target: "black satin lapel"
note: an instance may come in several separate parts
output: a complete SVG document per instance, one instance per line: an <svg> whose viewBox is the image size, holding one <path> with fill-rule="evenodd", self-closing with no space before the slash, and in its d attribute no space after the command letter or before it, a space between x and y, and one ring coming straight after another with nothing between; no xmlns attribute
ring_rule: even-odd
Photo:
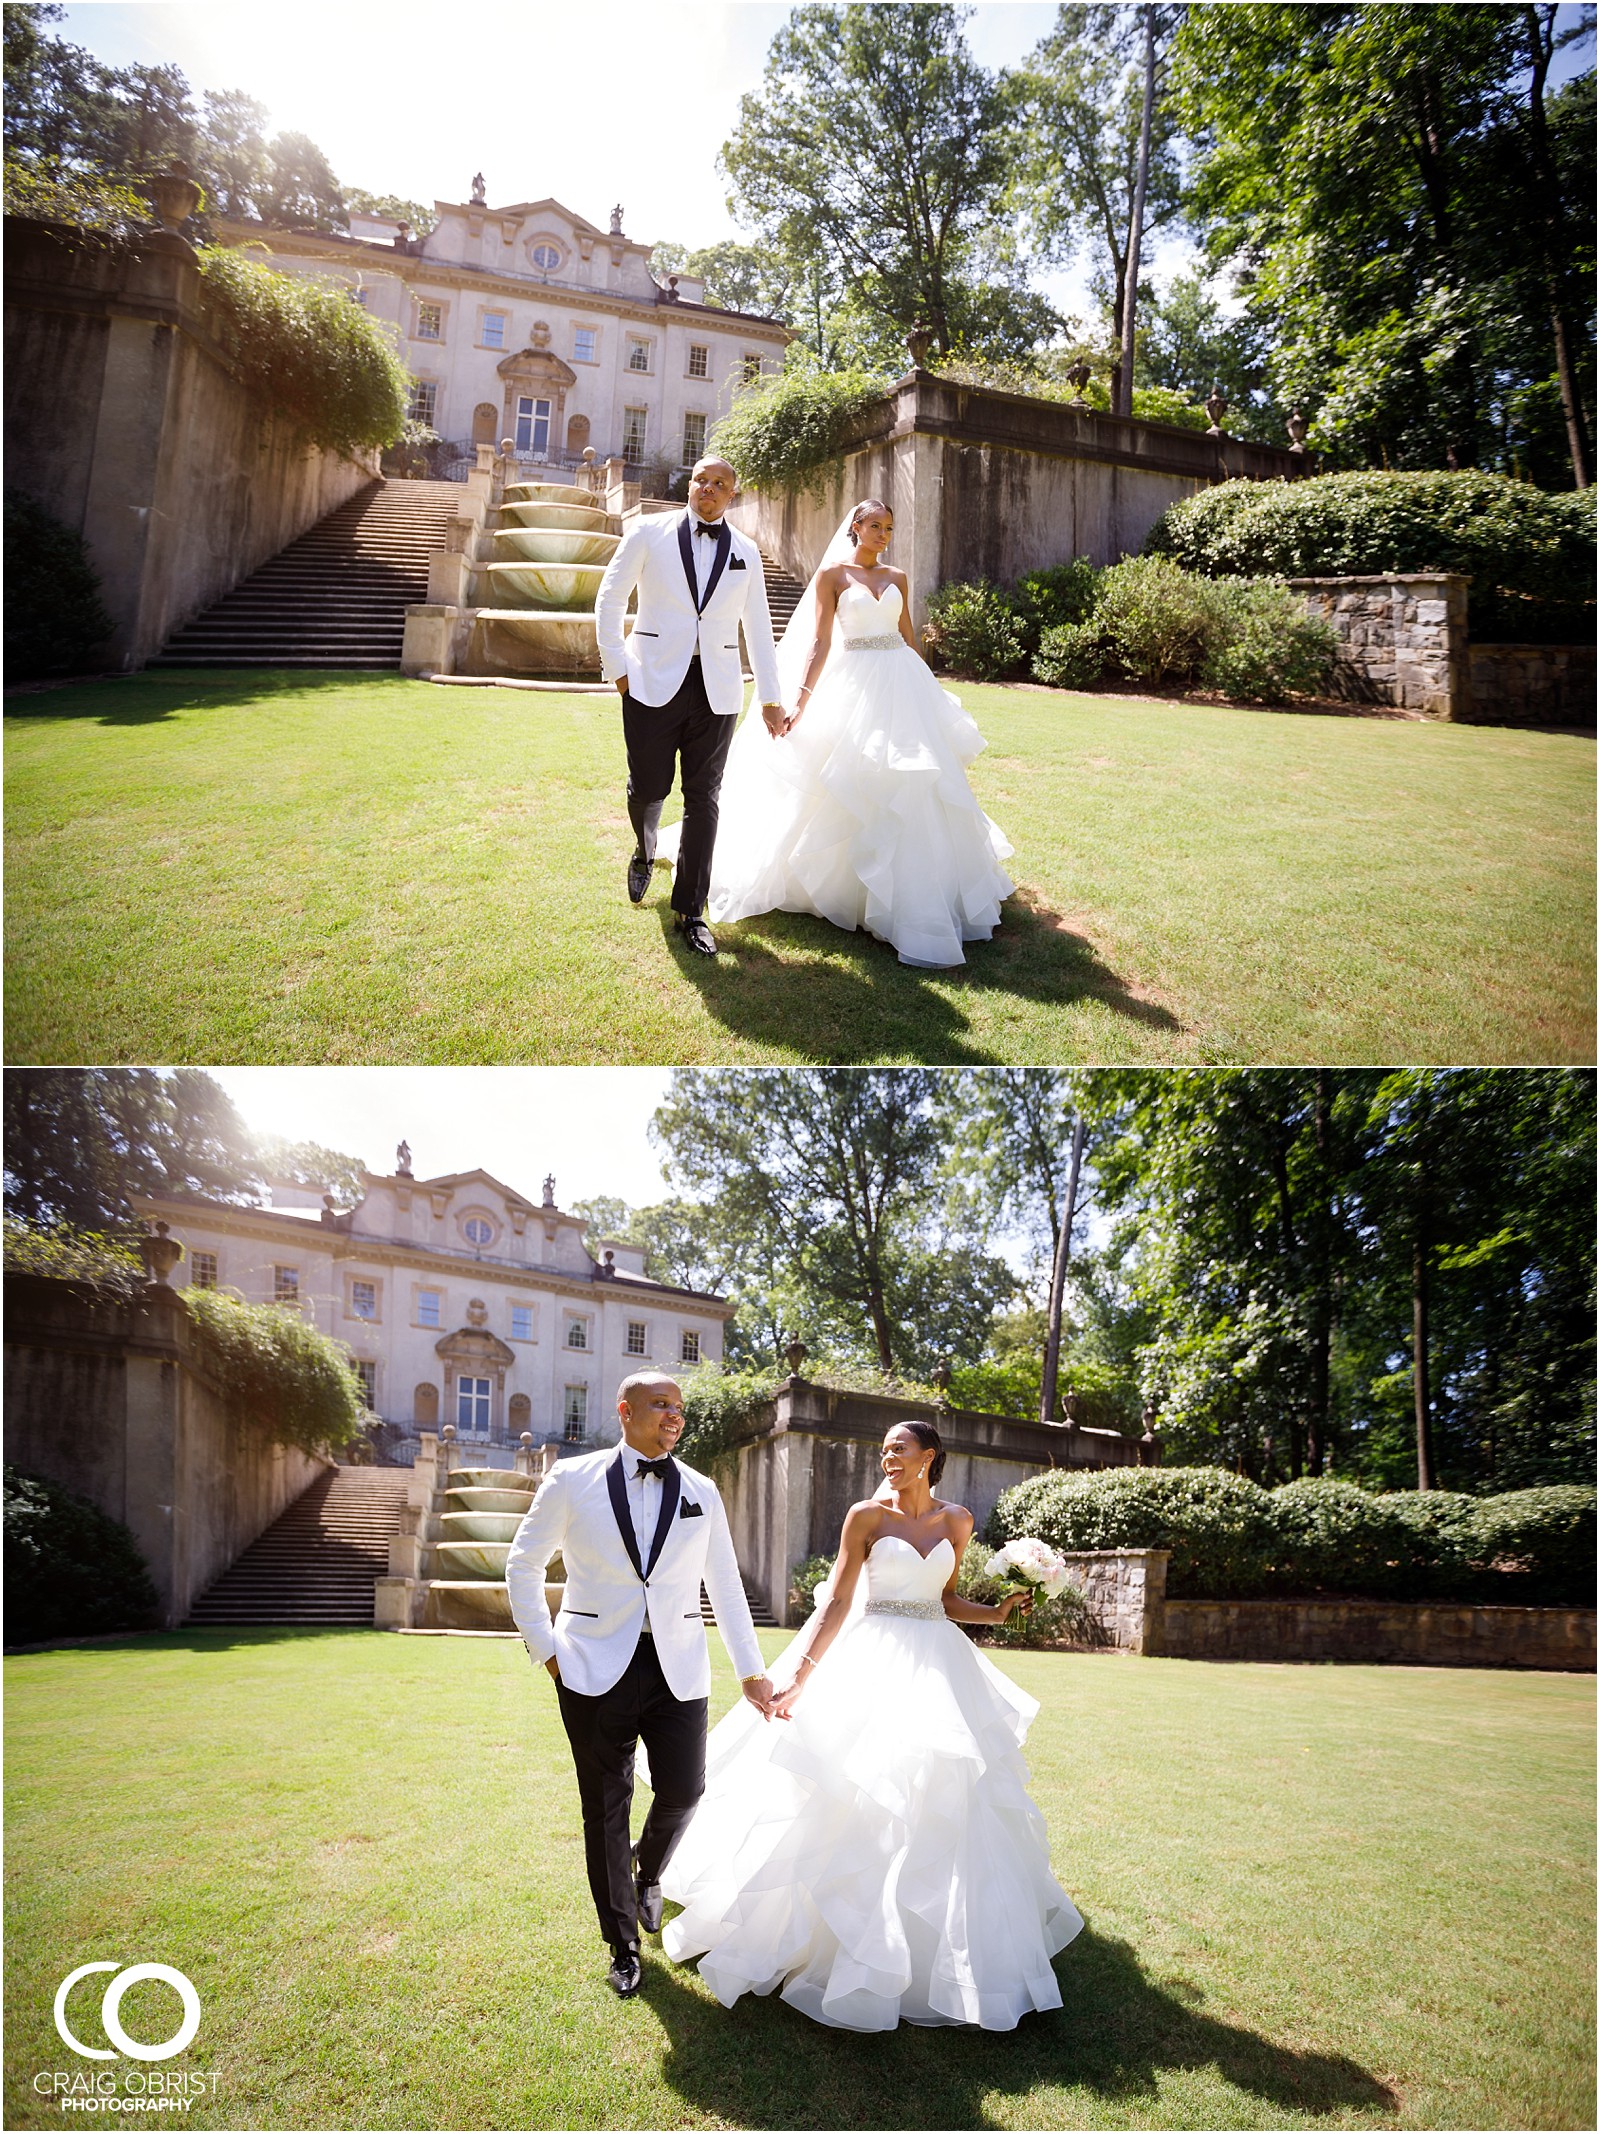
<svg viewBox="0 0 1600 2134"><path fill-rule="evenodd" d="M709 575L704 598L699 604L700 612L704 613L726 567L731 551L731 535L725 524L719 524L718 538L712 570Z"/></svg>
<svg viewBox="0 0 1600 2134"><path fill-rule="evenodd" d="M653 1538L646 1577L653 1573L676 1515L680 1494L680 1476L675 1464L670 1464L663 1479L662 1496L655 1533Z"/></svg>
<svg viewBox="0 0 1600 2134"><path fill-rule="evenodd" d="M693 549L693 534L690 522L690 515L686 512L678 525L678 543L690 597L698 613L701 609L697 588L697 580Z"/></svg>
<svg viewBox="0 0 1600 2134"><path fill-rule="evenodd" d="M646 1575L640 1560L627 1492L624 1471L625 1448L609 1463L606 1473L607 1489L620 1533L630 1561L642 1581Z"/></svg>

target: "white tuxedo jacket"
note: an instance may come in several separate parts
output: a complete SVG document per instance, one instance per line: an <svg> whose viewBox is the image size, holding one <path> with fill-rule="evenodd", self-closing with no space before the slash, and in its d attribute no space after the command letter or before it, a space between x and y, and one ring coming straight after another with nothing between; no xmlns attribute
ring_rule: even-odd
<svg viewBox="0 0 1600 2134"><path fill-rule="evenodd" d="M779 702L777 666L760 553L754 541L724 521L703 598L697 600L691 544L698 539L688 512L641 517L625 535L605 571L596 598L595 614L602 673L609 683L627 675L630 694L642 708L668 704L682 684L697 651L708 702L713 713L734 717L742 708L743 688L738 629L742 620L760 702ZM638 603L632 631L624 642L623 621L629 596L637 587Z"/></svg>
<svg viewBox="0 0 1600 2134"><path fill-rule="evenodd" d="M708 1695L711 1674L699 1598L703 1580L726 1647L741 1679L765 1672L720 1496L710 1479L676 1461L663 1482L657 1527L648 1558L640 1560L622 1462L639 1457L626 1445L557 1463L543 1481L507 1555L506 1577L513 1617L535 1662L556 1658L564 1684L580 1695L598 1696L624 1673L648 1620L667 1686L681 1702ZM560 1611L552 1623L545 1592L544 1567L559 1552L567 1576Z"/></svg>

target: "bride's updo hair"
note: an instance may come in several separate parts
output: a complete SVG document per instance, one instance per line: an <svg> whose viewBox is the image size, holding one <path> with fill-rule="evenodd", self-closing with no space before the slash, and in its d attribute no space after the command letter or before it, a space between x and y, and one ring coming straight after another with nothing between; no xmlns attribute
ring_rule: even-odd
<svg viewBox="0 0 1600 2134"><path fill-rule="evenodd" d="M937 1485L944 1470L946 1459L939 1432L932 1424L919 1420L904 1419L896 1426L910 1432L922 1447L933 1452L934 1456L928 1471L928 1482L931 1487Z"/></svg>
<svg viewBox="0 0 1600 2134"><path fill-rule="evenodd" d="M853 511L848 523L847 536L854 541L857 526L861 519L870 512L875 511L889 512L890 508L880 498L866 498L859 502Z"/></svg>

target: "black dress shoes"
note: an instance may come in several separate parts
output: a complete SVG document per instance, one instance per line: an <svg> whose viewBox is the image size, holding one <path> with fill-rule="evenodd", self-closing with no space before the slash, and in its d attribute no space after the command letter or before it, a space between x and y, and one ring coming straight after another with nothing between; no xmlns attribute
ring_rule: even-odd
<svg viewBox="0 0 1600 2134"><path fill-rule="evenodd" d="M611 1964L608 1971L608 1983L618 1996L624 1998L632 1997L639 1992L642 1982L642 1966L639 1946L633 1943L613 1944Z"/></svg>
<svg viewBox="0 0 1600 2134"><path fill-rule="evenodd" d="M717 947L714 937L701 915L677 913L674 919L675 930L683 936L686 945L696 953L709 957L716 957Z"/></svg>
<svg viewBox="0 0 1600 2134"><path fill-rule="evenodd" d="M631 902L638 905L643 899L649 886L653 864L637 851L629 860L627 875L627 891Z"/></svg>
<svg viewBox="0 0 1600 2134"><path fill-rule="evenodd" d="M635 1856L635 1886L638 1923L645 1932L656 1936L661 1930L663 1906L662 1890L659 1882L646 1882L638 1876L637 1861Z"/></svg>

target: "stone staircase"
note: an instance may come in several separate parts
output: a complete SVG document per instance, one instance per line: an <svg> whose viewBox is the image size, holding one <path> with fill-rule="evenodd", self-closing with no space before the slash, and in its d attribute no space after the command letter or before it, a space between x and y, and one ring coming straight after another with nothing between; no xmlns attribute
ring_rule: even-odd
<svg viewBox="0 0 1600 2134"><path fill-rule="evenodd" d="M774 638L779 638L804 595L805 587L762 551L763 573Z"/></svg>
<svg viewBox="0 0 1600 2134"><path fill-rule="evenodd" d="M375 1583L387 1571L390 1540L398 1531L407 1496L407 1479L402 1471L342 1465L318 1478L194 1603L185 1627L283 1624L372 1627Z"/></svg>
<svg viewBox="0 0 1600 2134"><path fill-rule="evenodd" d="M514 1632L504 1567L511 1540L556 1453L553 1446L535 1447L527 1436L515 1469L455 1466L462 1450L450 1424L437 1437L425 1431L409 1484L399 1486L406 1510L397 1515L384 1566L388 1574L373 1596L376 1627L401 1630ZM742 1580L757 1628L778 1627L768 1605L747 1582ZM558 1556L547 1567L546 1595L553 1612L560 1606L564 1569ZM705 1622L715 1620L703 1586L699 1602Z"/></svg>
<svg viewBox="0 0 1600 2134"><path fill-rule="evenodd" d="M400 668L406 607L427 599L429 558L447 547L447 528L462 506L462 488L450 481L394 480L374 484L329 514L198 617L183 626L149 664L154 667L231 667Z"/></svg>

